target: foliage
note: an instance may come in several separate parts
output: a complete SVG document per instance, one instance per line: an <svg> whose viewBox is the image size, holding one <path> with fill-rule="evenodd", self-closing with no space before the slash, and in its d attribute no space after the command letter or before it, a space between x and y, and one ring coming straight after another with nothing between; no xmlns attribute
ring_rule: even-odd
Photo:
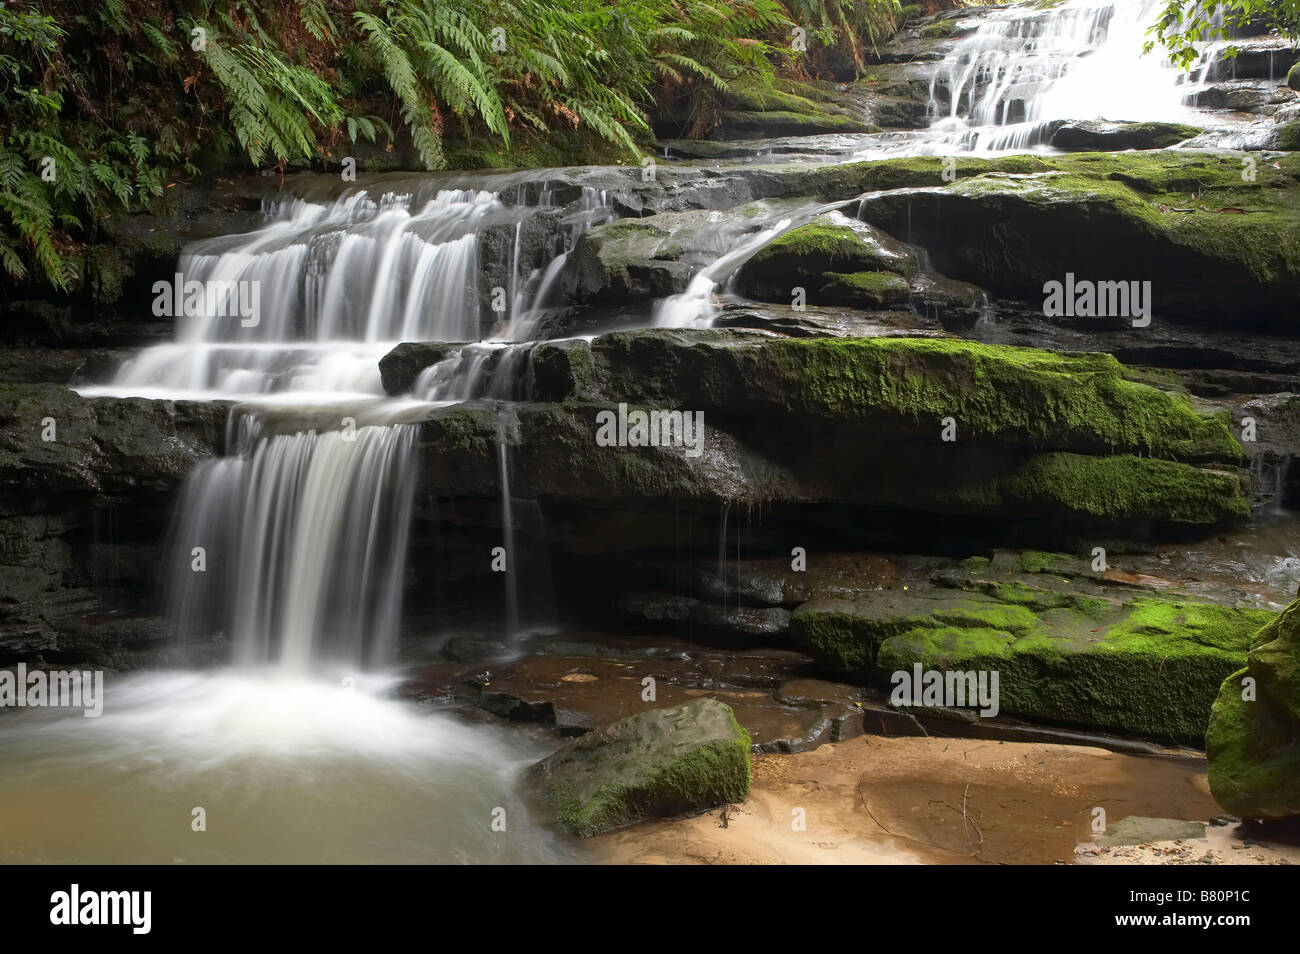
<svg viewBox="0 0 1300 954"><path fill-rule="evenodd" d="M1156 22L1148 32L1155 37L1145 45L1148 52L1158 44L1164 47L1172 61L1184 69L1191 67L1201 56L1207 44L1216 40L1227 41L1235 28L1248 24L1261 23L1296 42L1300 42L1300 0L1168 0ZM1229 56L1236 51L1229 48Z"/></svg>
<svg viewBox="0 0 1300 954"><path fill-rule="evenodd" d="M77 284L77 255L105 215L145 208L173 181L241 161L259 167L335 161L363 141L386 150L407 149L429 170L448 165L450 139L458 162L547 140L575 141L590 156L602 146L635 161L657 104L687 99L701 133L717 121L716 102L736 84L771 88L777 71L807 71L791 40L793 25L802 25L817 56L833 44L855 60L896 22L897 0L242 0L16 0L0 5L0 267L13 281L35 274L62 290Z"/></svg>

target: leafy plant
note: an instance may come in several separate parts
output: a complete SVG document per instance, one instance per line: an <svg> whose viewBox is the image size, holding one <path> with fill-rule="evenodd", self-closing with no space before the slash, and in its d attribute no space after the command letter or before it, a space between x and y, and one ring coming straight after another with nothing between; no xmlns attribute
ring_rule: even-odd
<svg viewBox="0 0 1300 954"><path fill-rule="evenodd" d="M455 160L466 161L465 144L484 144L512 155L532 142L570 142L579 156L616 152L635 161L648 137L648 113L664 103L688 103L694 135L716 124L719 100L736 89L770 88L779 70L807 72L802 54L791 49L791 27L803 24L820 52L835 45L856 59L897 20L897 0L277 0L14 0L0 5L0 266L12 281L37 273L60 290L78 284L78 259L104 217L145 208L173 181L241 162L260 168L335 161L347 143L369 142L390 149L407 144L428 170L448 165L448 140L456 144Z"/></svg>
<svg viewBox="0 0 1300 954"><path fill-rule="evenodd" d="M1295 42L1300 42L1300 0L1168 0L1149 32L1154 38L1146 43L1145 51L1149 52L1158 44L1166 50L1172 62L1185 70L1191 67L1201 56L1207 43L1217 40L1228 41L1234 27L1255 21L1261 21ZM1229 48L1228 55L1235 55L1235 48Z"/></svg>

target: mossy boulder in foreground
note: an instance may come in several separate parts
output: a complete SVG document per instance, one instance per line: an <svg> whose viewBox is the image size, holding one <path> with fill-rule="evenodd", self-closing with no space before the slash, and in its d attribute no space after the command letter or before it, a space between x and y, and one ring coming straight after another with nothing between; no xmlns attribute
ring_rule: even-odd
<svg viewBox="0 0 1300 954"><path fill-rule="evenodd" d="M1225 679L1213 707L1206 740L1209 763L1209 781L1214 798L1229 812L1247 818L1276 819L1300 816L1300 601L1296 601L1257 634L1248 653L1245 667Z"/></svg>
<svg viewBox="0 0 1300 954"><path fill-rule="evenodd" d="M750 782L750 739L727 704L703 697L683 705L643 712L587 733L529 769L528 778L549 809L556 824L575 835L590 836L652 818L691 814L747 799Z"/></svg>
<svg viewBox="0 0 1300 954"><path fill-rule="evenodd" d="M858 600L813 600L798 607L790 620L795 637L829 671L888 687L891 673L920 665L928 671L998 671L1002 713L1135 734L1161 741L1200 742L1222 677L1239 668L1254 633L1274 615L1268 610L1231 608L1188 599L1134 598L1085 574L1026 564L1009 571L971 561L971 568L936 587L904 592L889 591Z"/></svg>

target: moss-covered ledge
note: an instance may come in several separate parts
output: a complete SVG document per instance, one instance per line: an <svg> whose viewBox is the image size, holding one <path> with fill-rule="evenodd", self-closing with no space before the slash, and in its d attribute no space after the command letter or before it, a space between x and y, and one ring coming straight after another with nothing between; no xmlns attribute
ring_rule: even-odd
<svg viewBox="0 0 1300 954"><path fill-rule="evenodd" d="M1202 743L1219 684L1242 665L1255 632L1276 615L1269 610L1227 607L1190 599L1119 595L1095 584L1063 579L1053 566L1027 567L1032 572L993 576L975 566L958 587L888 592L860 600L813 600L794 610L791 623L796 639L829 671L888 689L891 673L921 665L926 671L998 671L1001 713L1140 735L1161 742Z"/></svg>
<svg viewBox="0 0 1300 954"><path fill-rule="evenodd" d="M651 330L600 335L590 345L594 366L594 393L603 399L733 413L761 411L803 415L835 421L847 427L868 424L884 433L939 438L941 419L952 417L957 441L989 442L1039 451L1058 450L1089 454L1130 454L1191 462L1239 462L1244 458L1226 415L1203 415L1194 410L1186 396L1170 394L1128 379L1122 366L1110 355L1095 353L1068 354L942 338L787 339L724 331Z"/></svg>

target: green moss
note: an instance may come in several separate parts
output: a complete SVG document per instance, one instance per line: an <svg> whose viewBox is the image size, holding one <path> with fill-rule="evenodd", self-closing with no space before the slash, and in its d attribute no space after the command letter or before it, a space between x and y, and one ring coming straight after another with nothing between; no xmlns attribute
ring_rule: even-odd
<svg viewBox="0 0 1300 954"><path fill-rule="evenodd" d="M1251 818L1278 819L1300 816L1300 601L1296 601L1254 635L1245 668L1235 672L1223 682L1215 702L1207 734L1210 787L1217 801L1232 813ZM1254 681L1247 694L1246 677Z"/></svg>
<svg viewBox="0 0 1300 954"><path fill-rule="evenodd" d="M642 801L689 804L701 791L718 791L720 803L739 803L747 800L750 783L750 736L736 723L737 739L731 743L717 743L699 748L665 765L647 767L654 780L644 789L631 793L622 785L613 783L604 785L588 798L584 798L574 789L558 786L551 789L548 800L555 822L574 835L587 837L634 823L645 817L639 808Z"/></svg>
<svg viewBox="0 0 1300 954"><path fill-rule="evenodd" d="M720 114L723 127L746 127L772 135L792 135L831 132L866 132L879 131L877 127L856 118L823 111L810 113L785 110L770 110L764 111L723 109Z"/></svg>
<svg viewBox="0 0 1300 954"><path fill-rule="evenodd" d="M801 605L792 614L791 625L794 638L813 651L819 660L840 674L863 675L870 673L874 667L874 653L878 640L874 637L878 632L877 621L858 612L855 604L848 601L818 600Z"/></svg>
<svg viewBox="0 0 1300 954"><path fill-rule="evenodd" d="M933 427L942 417L953 416L964 439L995 440L1039 447L1062 447L1099 452L1133 451L1167 458L1242 460L1242 453L1226 420L1198 414L1187 401L1125 379L1117 360L1105 354L1064 354L946 339L796 339L774 342L762 350L760 362L786 379L789 402L844 418L882 409Z"/></svg>
<svg viewBox="0 0 1300 954"><path fill-rule="evenodd" d="M824 282L813 297L822 302L850 304L872 308L898 307L906 305L910 298L910 287L906 279L896 273L887 271L860 271L849 273L826 272L822 277Z"/></svg>
<svg viewBox="0 0 1300 954"><path fill-rule="evenodd" d="M747 111L783 111L797 113L817 114L822 111L816 102L807 96L769 86L764 86L753 84L731 85L721 96L724 107Z"/></svg>
<svg viewBox="0 0 1300 954"><path fill-rule="evenodd" d="M586 837L631 824L649 817L669 817L723 804L743 802L748 796L751 777L750 759L751 739L727 706L713 699L699 699L681 706L644 712L617 722L584 736L530 770L530 779L541 782L542 796L557 824L574 835Z"/></svg>
<svg viewBox="0 0 1300 954"><path fill-rule="evenodd" d="M1017 570L1028 573L1047 573L1060 572L1059 568L1067 563L1070 558L1063 554L1032 550L1027 550L1019 553L1016 558L1015 563Z"/></svg>
<svg viewBox="0 0 1300 954"><path fill-rule="evenodd" d="M1253 609L1237 609L1210 604L1166 601L1153 599L1136 599L1129 604L1131 612L1125 620L1111 629L1107 636L1109 647L1132 651L1151 652L1165 657L1182 653L1200 653L1203 649L1221 650L1236 655L1246 652L1258 630L1276 617L1272 611Z"/></svg>
<svg viewBox="0 0 1300 954"><path fill-rule="evenodd" d="M794 258L813 263L809 268L814 271L852 271L875 260L868 245L852 227L817 224L809 224L785 233L756 253L752 261L759 265L776 260Z"/></svg>
<svg viewBox="0 0 1300 954"><path fill-rule="evenodd" d="M1049 453L1031 457L1017 472L987 481L962 485L944 494L940 501L961 510L979 510L1049 516L1070 514L1078 518L1095 518L1117 525L1133 522L1157 522L1162 524L1215 525L1249 518L1251 510L1244 480L1236 473L1205 470L1181 463L1126 455L1103 457L1066 453Z"/></svg>
<svg viewBox="0 0 1300 954"><path fill-rule="evenodd" d="M1297 281L1300 274L1300 156L1287 156L1275 162L1257 164L1254 178L1244 177L1241 157L1187 150L1150 150L1137 152L1002 157L994 159L959 158L953 170L939 157L888 159L805 171L798 188L828 199L850 198L864 192L912 187L942 188L955 197L1006 198L1006 220L1038 210L1044 213L1022 227L1008 220L979 233L979 261L990 267L1014 260L1023 274L1061 274L1059 243L1037 241L1036 222L1060 230L1067 213L1094 232L1106 226L1144 255L1163 245L1174 255L1243 267L1260 282ZM940 222L916 226L962 232L957 209L945 206ZM900 207L897 220L878 220L885 228L904 228L906 211ZM1219 209L1248 209L1246 213L1223 212ZM1039 246L1043 246L1041 262L1034 257ZM972 272L968 280L979 281L983 277Z"/></svg>
<svg viewBox="0 0 1300 954"><path fill-rule="evenodd" d="M1253 634L1274 615L1263 610L1237 609L1202 603L1139 598L1123 604L1075 591L1053 592L1002 579L985 599L955 597L942 591L913 595L889 591L876 598L856 601L812 601L794 612L791 632L822 665L837 675L887 686L890 673L917 665L936 670L998 670L1003 712L1148 736L1165 741L1199 742L1208 723L1211 705L1225 675L1239 668Z"/></svg>
<svg viewBox="0 0 1300 954"><path fill-rule="evenodd" d="M899 28L908 22L914 20L919 19L924 16L924 8L917 4L907 4L900 7L896 15L895 22Z"/></svg>
<svg viewBox="0 0 1300 954"><path fill-rule="evenodd" d="M1235 672L1225 680L1214 704L1206 739L1211 791L1217 801L1228 811L1246 818L1282 819L1300 815L1300 733L1292 715L1267 699L1244 700L1243 678L1253 675L1249 667Z"/></svg>
<svg viewBox="0 0 1300 954"><path fill-rule="evenodd" d="M955 32L956 22L954 19L945 19L928 24L921 29L920 36L927 38L946 38L951 36Z"/></svg>
<svg viewBox="0 0 1300 954"><path fill-rule="evenodd" d="M958 195L1014 194L1018 200L1058 209L1066 201L1077 206L1095 203L1109 215L1118 215L1169 240L1220 261L1241 263L1263 281L1277 280L1283 273L1300 274L1300 198L1293 175L1285 168L1283 176L1261 166L1253 183L1243 178L1241 160L1200 153L1147 152L1114 154L1096 153L1071 155L1050 160L1050 174L1028 179L1005 179L992 174L958 181L950 189ZM1217 213L1219 209L1252 209L1249 213Z"/></svg>
<svg viewBox="0 0 1300 954"><path fill-rule="evenodd" d="M1283 124L1279 129L1277 134L1278 148L1289 151L1300 151L1300 120L1293 120Z"/></svg>

